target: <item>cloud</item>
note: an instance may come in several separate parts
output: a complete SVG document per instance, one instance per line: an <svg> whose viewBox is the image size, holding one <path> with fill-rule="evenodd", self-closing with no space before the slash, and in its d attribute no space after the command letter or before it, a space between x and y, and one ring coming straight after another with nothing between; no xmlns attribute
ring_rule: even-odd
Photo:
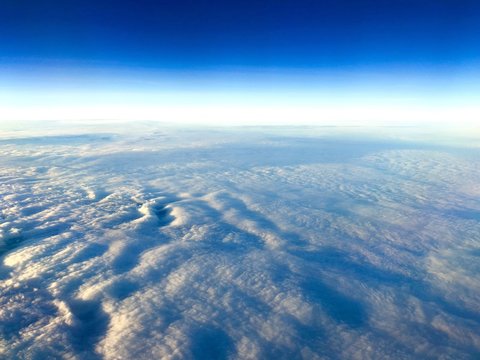
<svg viewBox="0 0 480 360"><path fill-rule="evenodd" d="M85 359L160 358L423 358L428 357L469 358L480 352L480 338L476 330L480 324L480 289L477 262L480 240L478 192L479 165L476 148L457 149L410 141L385 141L371 137L333 134L321 135L302 130L293 137L274 130L196 130L167 129L158 127L110 136L92 134L62 138L60 128L54 138L37 134L0 142L0 198L1 202L0 233L1 264L0 273L0 355L7 359L56 357Z"/></svg>

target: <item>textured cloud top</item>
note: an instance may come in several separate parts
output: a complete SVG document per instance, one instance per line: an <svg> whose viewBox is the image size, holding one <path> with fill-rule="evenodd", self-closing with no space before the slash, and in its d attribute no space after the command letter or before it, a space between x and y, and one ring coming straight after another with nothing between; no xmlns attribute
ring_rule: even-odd
<svg viewBox="0 0 480 360"><path fill-rule="evenodd" d="M212 359L303 358L308 359L421 358L470 359L480 355L480 261L480 155L478 147L443 146L423 141L397 140L351 133L342 135L326 129L186 130L140 125L134 129L82 132L58 129L52 134L9 134L0 139L0 357L8 359L157 359Z"/></svg>

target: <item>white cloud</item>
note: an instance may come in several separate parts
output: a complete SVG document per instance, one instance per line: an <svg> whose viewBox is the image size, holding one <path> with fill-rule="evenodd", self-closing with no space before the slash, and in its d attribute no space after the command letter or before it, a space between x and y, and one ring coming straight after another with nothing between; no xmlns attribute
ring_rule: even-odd
<svg viewBox="0 0 480 360"><path fill-rule="evenodd" d="M0 275L0 355L7 359L57 357L86 359L231 357L236 358L416 358L435 357L466 358L480 352L479 313L480 288L476 263L480 246L480 210L477 181L479 174L478 149L446 147L434 142L420 142L408 132L400 135L410 141L392 140L381 133L380 137L348 134L339 135L336 130L303 129L287 135L284 130L205 130L167 129L155 124L146 129L122 128L123 135L64 137L57 134L74 130L56 128L56 137L31 137L0 141L1 260Z"/></svg>

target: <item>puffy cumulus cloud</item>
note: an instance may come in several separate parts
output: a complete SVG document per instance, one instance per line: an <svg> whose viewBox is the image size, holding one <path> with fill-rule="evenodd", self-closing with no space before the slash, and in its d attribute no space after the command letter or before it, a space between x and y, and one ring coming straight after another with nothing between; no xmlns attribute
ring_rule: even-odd
<svg viewBox="0 0 480 360"><path fill-rule="evenodd" d="M479 150L352 136L324 135L318 130L293 130L295 136L274 130L196 130L151 128L144 126L118 135L61 133L61 129L50 136L31 135L0 140L0 180L0 357L8 359L64 358L69 359L232 358L245 359L268 358L445 358L468 359L480 353L480 289L478 259L480 249Z"/></svg>

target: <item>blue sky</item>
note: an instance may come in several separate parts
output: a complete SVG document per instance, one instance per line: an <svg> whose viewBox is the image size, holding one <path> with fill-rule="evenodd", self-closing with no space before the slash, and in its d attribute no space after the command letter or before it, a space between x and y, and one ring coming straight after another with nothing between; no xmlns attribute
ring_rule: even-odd
<svg viewBox="0 0 480 360"><path fill-rule="evenodd" d="M4 1L0 6L0 104L6 117L20 118L29 116L26 110L37 113L39 104L47 108L91 107L86 117L96 117L95 108L99 106L129 105L133 113L140 108L177 104L193 107L200 105L271 106L343 106L347 103L403 104L403 108L411 106L435 107L447 103L454 107L474 106L480 95L475 81L480 63L480 4L475 1L428 1L424 0L362 1L331 0L327 1L91 1L30 1ZM23 107L23 116L16 114L19 105ZM46 118L54 115L45 111Z"/></svg>

